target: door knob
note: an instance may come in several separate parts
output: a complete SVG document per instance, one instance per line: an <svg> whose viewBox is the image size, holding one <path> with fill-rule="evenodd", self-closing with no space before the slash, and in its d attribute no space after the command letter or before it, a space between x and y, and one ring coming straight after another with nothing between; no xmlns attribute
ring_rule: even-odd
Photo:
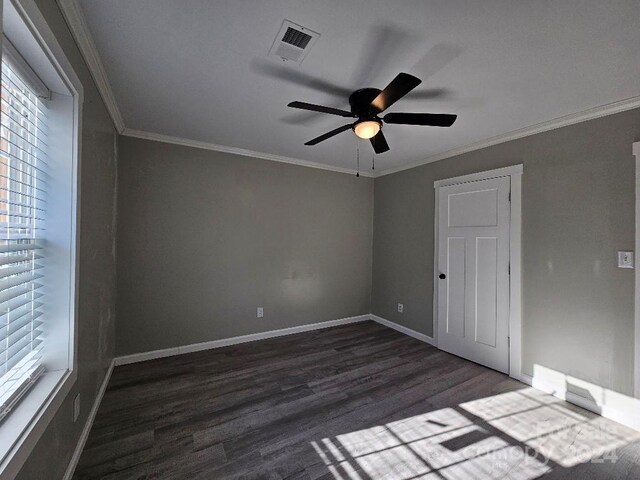
<svg viewBox="0 0 640 480"><path fill-rule="evenodd" d="M442 280L446 279L446 275L444 273L440 273L442 274L439 274L439 279L443 279Z"/></svg>

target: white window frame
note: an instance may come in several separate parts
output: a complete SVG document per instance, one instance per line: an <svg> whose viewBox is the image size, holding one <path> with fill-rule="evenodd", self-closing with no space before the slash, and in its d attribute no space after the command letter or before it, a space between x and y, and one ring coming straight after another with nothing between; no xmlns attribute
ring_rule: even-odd
<svg viewBox="0 0 640 480"><path fill-rule="evenodd" d="M8 439L8 441L0 441L0 477L7 475L10 479L19 472L59 408L74 386L77 379L77 329L78 299L76 294L78 287L78 259L79 233L80 191L79 186L82 131L82 108L84 95L83 86L34 0L0 0L0 20L3 19L3 5L10 2L26 25L67 89L66 95L71 94L73 103L70 129L72 133L72 138L69 143L71 151L71 205L70 260L71 270L69 308L68 368L45 373L0 425L0 439Z"/></svg>

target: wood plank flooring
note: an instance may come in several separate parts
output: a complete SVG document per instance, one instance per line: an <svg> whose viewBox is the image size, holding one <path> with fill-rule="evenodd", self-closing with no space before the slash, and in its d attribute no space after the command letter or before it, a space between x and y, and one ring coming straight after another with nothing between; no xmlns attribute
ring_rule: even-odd
<svg viewBox="0 0 640 480"><path fill-rule="evenodd" d="M366 322L123 366L115 369L73 479L260 479L321 480L514 478L640 479L640 437L638 433L530 388L499 373L441 351L376 323Z"/></svg>

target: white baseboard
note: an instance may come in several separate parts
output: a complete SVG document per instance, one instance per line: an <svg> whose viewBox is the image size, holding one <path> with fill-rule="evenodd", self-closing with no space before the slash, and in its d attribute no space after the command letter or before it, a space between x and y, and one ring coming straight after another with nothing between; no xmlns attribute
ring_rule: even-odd
<svg viewBox="0 0 640 480"><path fill-rule="evenodd" d="M537 389L609 419L617 422L633 429L640 430L640 400L613 393L610 395L617 397L615 406L606 403L600 404L596 403L593 399L587 398L570 391L566 391L566 385L557 385L546 380L524 374L521 374L520 381Z"/></svg>
<svg viewBox="0 0 640 480"><path fill-rule="evenodd" d="M98 410L110 379L114 366L122 365L181 354L217 348L265 339L272 338L342 325L371 320L426 343L435 346L435 340L431 337L373 314L368 314L276 330L212 341L118 357L112 361L97 395L65 474L62 480L71 480L78 462L87 440ZM565 390L565 386L554 385L547 381L522 374L519 378L521 382L574 404L607 418L640 431L640 400L630 398L623 408L608 405L598 405L595 401Z"/></svg>
<svg viewBox="0 0 640 480"><path fill-rule="evenodd" d="M99 389L88 417L86 421L76 447L64 475L63 480L71 480L72 478L92 427L98 410L112 374L115 363L115 358L110 364L103 381Z"/></svg>
<svg viewBox="0 0 640 480"><path fill-rule="evenodd" d="M545 379L530 376L522 373L517 379L526 384L561 399L631 428L640 430L640 400L631 398L615 392L608 392L607 397L610 401L604 400L599 404L591 398L587 398L567 390L565 384L554 384ZM373 314L369 317L376 322L431 345L436 346L433 338Z"/></svg>
<svg viewBox="0 0 640 480"><path fill-rule="evenodd" d="M336 326L360 322L370 320L371 316L369 314L345 318L286 328L228 338L157 350L133 354L118 357L114 360L116 366L129 364L182 354L218 348L266 339L326 328Z"/></svg>
<svg viewBox="0 0 640 480"><path fill-rule="evenodd" d="M388 327L426 343L430 345L435 346L435 342L434 338L411 329L396 323L375 315L371 314L369 317L376 322L380 324Z"/></svg>

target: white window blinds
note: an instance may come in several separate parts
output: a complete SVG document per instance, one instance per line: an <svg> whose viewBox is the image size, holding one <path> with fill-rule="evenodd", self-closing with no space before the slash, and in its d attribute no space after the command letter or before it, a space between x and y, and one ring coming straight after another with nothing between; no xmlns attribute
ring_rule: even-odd
<svg viewBox="0 0 640 480"><path fill-rule="evenodd" d="M44 370L41 364L43 336L41 306L42 252L47 185L46 146L46 106L3 58L1 82L0 139L0 420L4 417Z"/></svg>

